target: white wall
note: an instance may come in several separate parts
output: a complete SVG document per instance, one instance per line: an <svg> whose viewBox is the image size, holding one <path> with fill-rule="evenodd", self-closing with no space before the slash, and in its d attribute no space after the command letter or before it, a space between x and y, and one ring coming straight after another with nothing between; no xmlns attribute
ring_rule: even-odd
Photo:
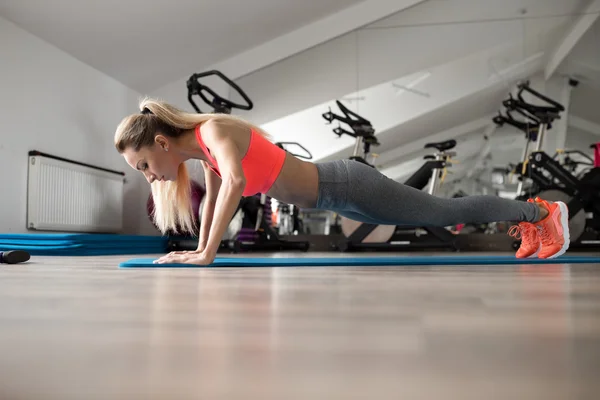
<svg viewBox="0 0 600 400"><path fill-rule="evenodd" d="M125 233L156 234L155 230L146 217L145 202L148 191L148 184L140 173L132 170L114 148L113 137L116 126L126 114L137 111L139 94L23 30L7 20L0 18L0 164L0 231L13 233L26 232L27 163L29 150L37 150L58 156L126 172L124 223Z"/></svg>

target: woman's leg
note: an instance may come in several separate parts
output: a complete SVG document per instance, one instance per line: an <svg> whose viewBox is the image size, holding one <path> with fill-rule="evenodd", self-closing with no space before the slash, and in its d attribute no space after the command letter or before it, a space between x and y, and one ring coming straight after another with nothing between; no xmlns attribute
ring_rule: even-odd
<svg viewBox="0 0 600 400"><path fill-rule="evenodd" d="M443 227L463 223L483 223L500 221L535 222L540 219L540 209L537 204L500 198L495 196L472 196L448 199L437 197L390 179L375 169L359 162L348 160L341 160L341 162L326 163L321 165L323 172L321 182L324 190L319 192L320 196L318 207L332 210L344 215L345 212L362 222L392 225L423 226L438 226ZM364 219L358 219L362 215Z"/></svg>
<svg viewBox="0 0 600 400"><path fill-rule="evenodd" d="M484 223L501 221L519 222L518 229L522 234L521 247L517 253L518 258L528 257L536 254L541 258L554 258L564 253L569 246L568 209L563 202L549 202L539 199L529 202L505 199L494 196L472 196L448 199L440 198L403 184L393 181L373 168L356 161L341 160L317 165L319 172L319 194L317 208L334 211L360 222L388 225L427 226L436 226L443 227L463 223Z"/></svg>

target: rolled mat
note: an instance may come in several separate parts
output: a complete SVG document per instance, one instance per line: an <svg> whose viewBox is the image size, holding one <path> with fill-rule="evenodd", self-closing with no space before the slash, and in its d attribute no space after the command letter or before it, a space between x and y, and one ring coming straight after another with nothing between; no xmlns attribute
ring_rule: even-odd
<svg viewBox="0 0 600 400"><path fill-rule="evenodd" d="M113 255L148 254L161 254L166 253L169 239L167 237L153 236L108 234L34 233L27 233L23 234L0 234L0 251L19 250L28 251L31 255L72 256Z"/></svg>
<svg viewBox="0 0 600 400"><path fill-rule="evenodd" d="M203 266L199 265L178 263L164 264L154 264L155 258L134 258L119 264L119 268L203 268L226 267L308 267L331 266L391 266L414 265L470 265L533 264L600 263L600 256L573 256L565 255L552 259L518 259L513 255L448 255L420 256L381 256L331 257L283 257L279 258L257 257L217 257L212 264Z"/></svg>

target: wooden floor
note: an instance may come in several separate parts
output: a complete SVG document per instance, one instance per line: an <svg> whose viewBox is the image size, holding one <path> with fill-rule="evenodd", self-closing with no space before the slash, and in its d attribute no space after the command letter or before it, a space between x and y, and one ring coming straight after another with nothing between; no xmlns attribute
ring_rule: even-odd
<svg viewBox="0 0 600 400"><path fill-rule="evenodd" d="M282 399L503 399L600 399L600 265L475 266L332 268L263 268L118 270L118 262L131 257L33 257L31 264L0 267L0 400L46 399Z"/></svg>

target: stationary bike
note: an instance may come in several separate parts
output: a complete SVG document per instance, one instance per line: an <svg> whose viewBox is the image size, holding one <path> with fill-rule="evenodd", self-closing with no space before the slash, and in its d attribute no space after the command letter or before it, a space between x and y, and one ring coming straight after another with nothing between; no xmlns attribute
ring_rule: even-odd
<svg viewBox="0 0 600 400"><path fill-rule="evenodd" d="M283 240L273 228L271 222L271 199L263 194L258 194L253 196L243 197L239 203L230 225L230 231L232 238L221 240L219 250L235 252L248 251L290 250L308 251L309 242ZM186 84L188 89L188 99L194 109L199 113L203 112L194 100L194 96L198 96L213 109L212 113L231 114L232 109L251 110L253 107L253 103L246 93L234 82L218 70L213 70L191 75ZM221 96L199 79L214 75L222 79L242 97L245 103L237 103ZM197 240L172 238L167 245L170 251L195 250L198 244Z"/></svg>
<svg viewBox="0 0 600 400"><path fill-rule="evenodd" d="M282 239L281 235L289 235L294 233L274 227L273 220L272 199L264 194L242 198L234 217L241 214L240 228L232 239L222 240L220 249L234 252L261 251L279 251L294 250L307 252L311 244L307 241L294 241ZM297 206L278 203L278 217L280 221L286 223L290 221L293 229L301 224L298 217L298 211ZM311 153L297 142L277 142L276 145L294 156L309 159L313 157ZM307 152L308 156L292 153L285 146L297 145Z"/></svg>
<svg viewBox="0 0 600 400"><path fill-rule="evenodd" d="M523 200L535 196L552 201L562 201L566 203L569 211L569 228L572 248L582 248L597 247L600 243L600 168L594 167L579 176L572 174L570 166L557 160L558 151L553 158L541 149L545 135L551 128L554 121L560 118L560 113L564 111L564 107L555 101L539 93L530 87L528 81L518 85L518 92L516 98L510 97L502 103L507 110L505 114L500 113L494 118L494 122L499 125L508 124L526 132L526 143L521 160L515 171L520 180L517 192L517 199ZM534 105L525 101L522 95L525 91L548 104L544 106ZM513 111L519 113L525 121L518 121L509 113ZM530 145L536 141L535 151L529 151ZM530 183L530 187L524 190L525 183Z"/></svg>
<svg viewBox="0 0 600 400"><path fill-rule="evenodd" d="M333 244L334 248L343 252L383 250L390 251L401 251L413 248L448 248L454 250L458 250L456 235L442 227L420 227L368 224L341 217L341 226L344 238ZM447 167L451 166L452 158L457 154L449 151L456 146L456 140L450 140L443 142L426 144L424 148L437 150L432 154L424 156L425 162L404 184L421 190L428 186L427 193L435 195L444 177ZM367 160L371 145L379 145L374 129L370 121L349 110L341 102L335 101L344 116L334 114L331 110L323 114L323 118L330 123L335 120L350 126L351 132L338 126L333 131L339 136L345 134L357 138L353 153L350 159L362 162L374 168ZM361 153L361 143L363 148Z"/></svg>
<svg viewBox="0 0 600 400"><path fill-rule="evenodd" d="M371 146L379 146L380 144L375 135L375 131L370 121L345 107L338 99L336 103L345 116L345 118L332 112L330 107L328 112L322 114L323 118L330 124L335 120L345 123L350 127L351 131L344 129L339 125L332 130L339 137L345 134L355 138L355 143L353 155L348 159L358 161L372 167L375 167L367 161L366 157L370 152ZM361 143L363 145L362 156L360 149Z"/></svg>
<svg viewBox="0 0 600 400"><path fill-rule="evenodd" d="M302 219L300 216L300 207L293 204L288 204L277 200L276 215L276 221L272 221L279 235L296 235L304 233L304 224ZM310 161L313 157L310 151L297 142L276 142L275 144L292 155L298 158L302 158ZM290 147L296 146L303 150L305 154L300 154L290 151Z"/></svg>

